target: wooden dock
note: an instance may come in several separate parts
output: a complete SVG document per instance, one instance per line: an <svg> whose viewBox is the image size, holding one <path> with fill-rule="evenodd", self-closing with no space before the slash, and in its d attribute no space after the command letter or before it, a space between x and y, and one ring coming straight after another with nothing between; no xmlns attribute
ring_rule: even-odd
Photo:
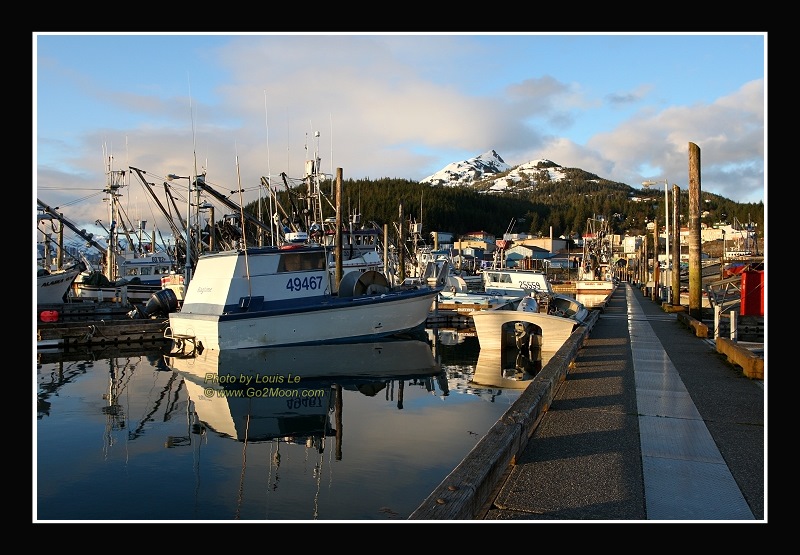
<svg viewBox="0 0 800 555"><path fill-rule="evenodd" d="M41 315L44 312L53 312L58 313L58 322L66 322L108 319L127 319L127 315L134 307L128 303L80 301L81 302L74 302L51 304L38 304L36 308L38 322L42 324Z"/></svg>
<svg viewBox="0 0 800 555"><path fill-rule="evenodd" d="M169 324L169 320L165 318L157 319L112 319L70 322L39 322L37 329L37 348L56 347L66 348L82 345L108 345L127 344L160 341L168 341L164 336L164 332Z"/></svg>

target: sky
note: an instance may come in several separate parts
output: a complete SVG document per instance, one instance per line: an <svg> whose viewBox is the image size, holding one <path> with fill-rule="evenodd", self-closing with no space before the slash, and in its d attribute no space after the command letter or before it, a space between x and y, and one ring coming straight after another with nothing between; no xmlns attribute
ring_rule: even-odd
<svg viewBox="0 0 800 555"><path fill-rule="evenodd" d="M108 170L141 169L164 203L163 184L168 174L190 176L205 173L208 184L225 194L241 190L244 203L257 199L262 176L280 190L283 172L293 181L303 177L305 160L319 155L323 172L334 176L340 167L344 179L400 178L419 181L449 165L494 150L511 166L544 158L638 188L647 180L688 189L690 142L700 147L701 190L741 202L766 202L766 76L767 33L741 33L411 34L225 34L33 33L33 176L35 197L89 230L98 218L106 228L109 217L104 197ZM157 207L134 172L126 175L121 199L129 218L168 231ZM187 178L172 181L177 205L186 207Z"/></svg>

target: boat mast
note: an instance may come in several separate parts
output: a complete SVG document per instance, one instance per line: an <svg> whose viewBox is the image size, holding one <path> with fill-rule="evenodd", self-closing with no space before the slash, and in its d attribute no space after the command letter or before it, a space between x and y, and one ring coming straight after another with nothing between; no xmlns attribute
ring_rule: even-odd
<svg viewBox="0 0 800 555"><path fill-rule="evenodd" d="M104 269L104 274L106 278L113 282L118 278L117 273L117 256L119 251L118 232L117 228L119 220L119 211L117 203L119 195L118 191L122 185L125 171L113 171L111 163L112 157L108 156L107 179L107 185L104 191L107 195L109 226L110 224L108 245L106 252L106 265Z"/></svg>

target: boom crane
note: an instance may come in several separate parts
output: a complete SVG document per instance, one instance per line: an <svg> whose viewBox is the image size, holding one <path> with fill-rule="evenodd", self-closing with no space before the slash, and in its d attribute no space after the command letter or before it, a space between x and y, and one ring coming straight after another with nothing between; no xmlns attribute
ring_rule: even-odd
<svg viewBox="0 0 800 555"><path fill-rule="evenodd" d="M107 247L99 244L93 238L93 234L88 232L84 229L80 229L73 223L54 209L37 198L37 203L43 211L53 216L85 240L89 246L96 248L101 254L105 254L107 251Z"/></svg>

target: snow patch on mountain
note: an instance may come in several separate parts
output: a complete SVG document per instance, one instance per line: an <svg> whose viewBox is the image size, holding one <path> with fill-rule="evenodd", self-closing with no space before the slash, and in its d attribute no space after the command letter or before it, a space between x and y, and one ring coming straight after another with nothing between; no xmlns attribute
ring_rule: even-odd
<svg viewBox="0 0 800 555"><path fill-rule="evenodd" d="M478 181L488 179L512 169L493 149L479 156L460 162L456 162L449 164L439 171L425 178L421 182L436 186L459 186L468 185Z"/></svg>
<svg viewBox="0 0 800 555"><path fill-rule="evenodd" d="M481 189L490 192L520 191L534 188L538 183L563 181L566 177L565 169L551 160L544 159L530 161L515 167L509 166L494 149L481 155L464 161L451 163L432 175L425 178L421 182L436 186L447 186L451 187L470 186L480 183L485 184Z"/></svg>

